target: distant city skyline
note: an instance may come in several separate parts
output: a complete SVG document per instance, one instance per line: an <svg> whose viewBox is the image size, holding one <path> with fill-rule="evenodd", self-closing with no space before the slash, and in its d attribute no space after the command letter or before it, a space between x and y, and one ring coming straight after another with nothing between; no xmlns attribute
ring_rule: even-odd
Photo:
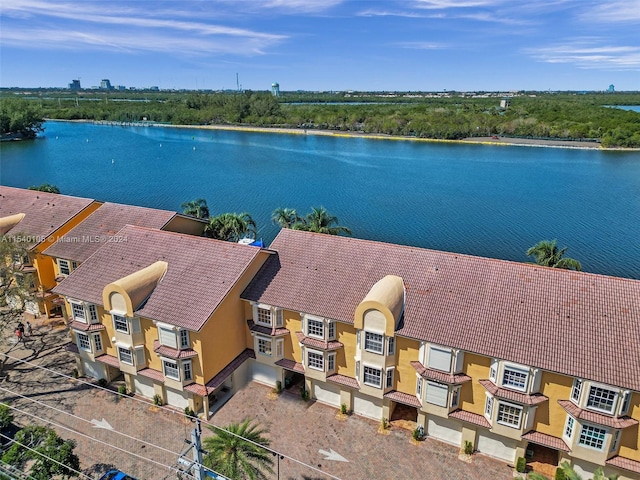
<svg viewBox="0 0 640 480"><path fill-rule="evenodd" d="M278 82L282 91L302 90L323 91L442 91L585 90L606 91L612 83L617 91L640 90L640 0L622 1L561 0L518 2L510 0L405 0L401 1L313 0L108 1L14 0L0 4L0 87L66 87L77 78L85 89L100 85L101 80L109 79L112 85L141 88L222 90L237 89L236 74L243 89L270 90L273 82Z"/></svg>

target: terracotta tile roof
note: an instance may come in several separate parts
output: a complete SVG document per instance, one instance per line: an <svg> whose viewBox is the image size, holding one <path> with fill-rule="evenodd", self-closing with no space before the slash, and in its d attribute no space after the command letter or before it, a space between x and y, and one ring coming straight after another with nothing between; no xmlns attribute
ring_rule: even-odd
<svg viewBox="0 0 640 480"><path fill-rule="evenodd" d="M90 199L10 187L0 186L0 218L24 212L25 216L17 225L6 233L10 234L20 234L30 237L48 237L95 201ZM29 247L33 247L40 242L33 239L27 243Z"/></svg>
<svg viewBox="0 0 640 480"><path fill-rule="evenodd" d="M71 329L82 331L95 331L104 330L105 326L102 324L88 324L81 322L73 321L68 324Z"/></svg>
<svg viewBox="0 0 640 480"><path fill-rule="evenodd" d="M426 379L449 384L456 385L465 383L471 381L471 377L463 373L452 374L443 372L428 368L422 365L421 362L415 361L411 361L410 363L419 375Z"/></svg>
<svg viewBox="0 0 640 480"><path fill-rule="evenodd" d="M245 349L216 375L206 383L206 387L209 392L214 390L223 384L226 379L243 363L248 359L251 358L255 359L255 352L251 349Z"/></svg>
<svg viewBox="0 0 640 480"><path fill-rule="evenodd" d="M463 410L459 409L450 413L448 417L452 418L469 423L470 423L486 428L490 429L491 425L489 421L482 415L477 414Z"/></svg>
<svg viewBox="0 0 640 480"><path fill-rule="evenodd" d="M63 347L65 351L77 354L79 353L79 350L76 344L69 342L71 343L68 343Z"/></svg>
<svg viewBox="0 0 640 480"><path fill-rule="evenodd" d="M327 341L316 339L311 337L305 336L303 332L297 331L296 334L300 343L307 346L324 350L336 350L343 347L343 345L341 342L333 340L334 341Z"/></svg>
<svg viewBox="0 0 640 480"><path fill-rule="evenodd" d="M326 377L327 381L335 383L346 386L351 388L358 389L360 388L359 382L355 378L343 375L338 374L334 374Z"/></svg>
<svg viewBox="0 0 640 480"><path fill-rule="evenodd" d="M405 393L394 390L384 394L384 397L401 404L408 405L414 407L421 407L421 403L415 395Z"/></svg>
<svg viewBox="0 0 640 480"><path fill-rule="evenodd" d="M108 365L118 368L120 367L119 359L116 357L107 354L103 354L99 356L94 359Z"/></svg>
<svg viewBox="0 0 640 480"><path fill-rule="evenodd" d="M636 473L640 473L640 461L630 459L617 455L606 461L606 464L627 470Z"/></svg>
<svg viewBox="0 0 640 480"><path fill-rule="evenodd" d="M522 434L522 439L529 441L529 442L548 447L558 450L569 452L570 450L566 443L560 438L539 432L535 431L531 431L523 435Z"/></svg>
<svg viewBox="0 0 640 480"><path fill-rule="evenodd" d="M250 330L264 335L273 336L281 336L290 334L290 332L287 328L281 327L269 327L256 324L253 320L249 319L247 323Z"/></svg>
<svg viewBox="0 0 640 480"><path fill-rule="evenodd" d="M505 388L499 387L489 380L484 379L477 382L493 395L498 398L509 400L522 404L531 405L537 405L548 401L549 398L539 393L527 394L513 391Z"/></svg>
<svg viewBox="0 0 640 480"><path fill-rule="evenodd" d="M107 202L102 205L61 239L46 250L45 254L53 257L67 259L79 262L83 262L88 258L126 225L132 225L157 229L164 227L170 220L176 216L176 212Z"/></svg>
<svg viewBox="0 0 640 480"><path fill-rule="evenodd" d="M613 428L620 429L630 427L638 424L639 421L628 416L619 417L615 417L590 411L585 409L582 409L569 400L558 400L558 403L572 416L577 419Z"/></svg>
<svg viewBox="0 0 640 480"><path fill-rule="evenodd" d="M127 225L117 234L127 241L107 243L75 270L52 291L58 294L102 305L102 293L104 286L159 261L168 262L167 271L145 303L136 310L137 315L195 331L199 331L241 276L262 250L233 243Z"/></svg>
<svg viewBox="0 0 640 480"><path fill-rule="evenodd" d="M184 387L184 390L195 394L203 397L208 395L208 392L206 386L195 383L190 384Z"/></svg>
<svg viewBox="0 0 640 480"><path fill-rule="evenodd" d="M153 348L154 352L161 356L174 359L179 359L190 358L198 355L196 351L190 348L181 350L170 347L165 345L161 345L159 341L155 339Z"/></svg>
<svg viewBox="0 0 640 480"><path fill-rule="evenodd" d="M275 362L275 365L279 366L287 370L305 374L304 366L302 364L289 359L282 359Z"/></svg>
<svg viewBox="0 0 640 480"><path fill-rule="evenodd" d="M544 267L534 265L300 231L283 228L270 247L279 253L269 259L241 296L245 299L351 323L357 306L377 281L389 274L403 277L406 290L404 320L396 331L400 335L536 367L546 370L640 391L640 376L636 373L640 360L640 281Z"/></svg>
<svg viewBox="0 0 640 480"><path fill-rule="evenodd" d="M164 376L162 371L160 371L153 369L149 368L145 368L138 371L137 374L140 375L150 378L158 382L163 383L164 383Z"/></svg>

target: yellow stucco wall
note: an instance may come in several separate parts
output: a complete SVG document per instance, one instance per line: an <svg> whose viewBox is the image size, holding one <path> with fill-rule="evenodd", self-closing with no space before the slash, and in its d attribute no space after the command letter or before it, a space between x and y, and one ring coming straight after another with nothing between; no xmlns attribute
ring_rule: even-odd
<svg viewBox="0 0 640 480"><path fill-rule="evenodd" d="M151 320L144 318L140 318L141 330L144 336L145 354L147 361L147 366L152 369L162 371L162 364L158 355L154 351L154 341L158 339L159 336L157 326ZM195 360L193 363L194 374L197 368Z"/></svg>
<svg viewBox="0 0 640 480"><path fill-rule="evenodd" d="M409 394L414 395L416 391L416 370L411 366L410 362L414 361L418 361L419 353L419 342L415 340L405 338L396 336L396 353L397 357L396 378L396 390Z"/></svg>
<svg viewBox="0 0 640 480"><path fill-rule="evenodd" d="M486 389L477 382L481 379L488 379L491 360L490 358L466 352L464 356L464 364L463 371L473 379L473 382L468 382L462 385L460 407L464 410L481 415L483 415L484 411L486 395Z"/></svg>
<svg viewBox="0 0 640 480"><path fill-rule="evenodd" d="M336 352L336 361L337 373L343 375L351 377L355 377L355 370L356 340L356 331L353 325L337 322L336 323L336 337L338 341L342 343L345 346Z"/></svg>
<svg viewBox="0 0 640 480"><path fill-rule="evenodd" d="M636 426L628 428L622 431L619 455L636 461L640 461L640 426L636 424ZM632 396L628 415L637 420L640 421L640 393L634 393Z"/></svg>
<svg viewBox="0 0 640 480"><path fill-rule="evenodd" d="M549 397L549 401L543 403L538 406L533 427L534 430L559 438L562 437L567 415L565 410L558 404L558 400L569 400L573 382L573 378L564 375L548 372L543 372L540 387L540 392L545 396Z"/></svg>
<svg viewBox="0 0 640 480"><path fill-rule="evenodd" d="M302 353L298 338L295 332L302 330L302 323L299 312L295 312L288 310L284 310L283 313L284 325L290 332L290 334L284 337L284 358L292 359L299 363L302 363Z"/></svg>

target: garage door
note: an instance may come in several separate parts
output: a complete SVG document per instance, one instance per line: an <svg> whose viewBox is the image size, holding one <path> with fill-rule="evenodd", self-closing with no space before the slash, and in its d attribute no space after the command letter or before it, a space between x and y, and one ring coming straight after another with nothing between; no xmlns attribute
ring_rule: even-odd
<svg viewBox="0 0 640 480"><path fill-rule="evenodd" d="M253 366L252 380L266 385L274 387L278 378L277 376L278 372L277 368L272 366L258 363L254 361Z"/></svg>
<svg viewBox="0 0 640 480"><path fill-rule="evenodd" d="M188 398L188 393L184 392L177 391L167 388L165 388L167 404L171 406L176 407L183 410L189 405Z"/></svg>
<svg viewBox="0 0 640 480"><path fill-rule="evenodd" d="M82 359L82 367L85 375L92 377L97 379L104 378L104 371L102 366L99 362L95 362L88 360Z"/></svg>
<svg viewBox="0 0 640 480"><path fill-rule="evenodd" d="M462 425L455 421L448 419L429 416L427 427L427 433L428 435L456 446L461 446L462 438Z"/></svg>
<svg viewBox="0 0 640 480"><path fill-rule="evenodd" d="M153 380L145 377L136 376L134 379L135 393L143 396L147 398L152 399L155 394L155 392L153 384Z"/></svg>
<svg viewBox="0 0 640 480"><path fill-rule="evenodd" d="M317 401L333 406L340 407L340 393L339 388L331 385L318 383L314 383L313 390L313 396Z"/></svg>
<svg viewBox="0 0 640 480"><path fill-rule="evenodd" d="M355 395L353 399L353 409L356 414L373 419L378 420L382 420L382 404L381 399L377 401L366 397Z"/></svg>
<svg viewBox="0 0 640 480"><path fill-rule="evenodd" d="M514 462L515 458L515 441L487 432L479 433L476 449L481 453L510 462Z"/></svg>

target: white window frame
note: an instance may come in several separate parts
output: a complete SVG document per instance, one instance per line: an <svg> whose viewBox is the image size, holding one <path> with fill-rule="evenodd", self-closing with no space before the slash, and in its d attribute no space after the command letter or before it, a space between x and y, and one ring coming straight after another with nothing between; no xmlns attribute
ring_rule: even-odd
<svg viewBox="0 0 640 480"><path fill-rule="evenodd" d="M272 309L270 306L262 305L256 305L255 315L254 320L257 325L267 326L272 327L273 325L273 320ZM266 320L267 314L268 312L268 320Z"/></svg>
<svg viewBox="0 0 640 480"><path fill-rule="evenodd" d="M429 357L428 360L427 367L436 370L446 372L451 372L452 356L452 351L450 348L442 347L435 345L429 345L428 352ZM436 356L438 354L445 354L448 358L448 364L446 369L442 367L435 362Z"/></svg>
<svg viewBox="0 0 640 480"><path fill-rule="evenodd" d="M448 385L443 384L438 382L428 381L426 383L425 403L426 402L430 404L439 406L443 407L447 407L448 403ZM440 395L440 399L434 397L434 393L436 393L436 397ZM446 391L446 392L442 398L442 393Z"/></svg>
<svg viewBox="0 0 640 480"><path fill-rule="evenodd" d="M144 345L136 345L138 346L134 346L135 358L136 366L142 366L146 365L146 356L145 352Z"/></svg>
<svg viewBox="0 0 640 480"><path fill-rule="evenodd" d="M327 339L330 340L335 340L336 338L336 323L335 321L329 320L327 323Z"/></svg>
<svg viewBox="0 0 640 480"><path fill-rule="evenodd" d="M493 412L493 396L487 393L486 396L484 412L485 417L490 421L492 420Z"/></svg>
<svg viewBox="0 0 640 480"><path fill-rule="evenodd" d="M266 356L271 357L273 353L272 339L270 337L256 336L257 342L257 349L259 354Z"/></svg>
<svg viewBox="0 0 640 480"><path fill-rule="evenodd" d="M98 333L93 334L93 340L95 348L95 351L98 352L104 351L103 343L102 342L101 335L98 331Z"/></svg>
<svg viewBox="0 0 640 480"><path fill-rule="evenodd" d="M494 382L494 384L497 383L497 376L499 368L499 360L497 359L492 359L490 367L490 371L489 376L490 380Z"/></svg>
<svg viewBox="0 0 640 480"><path fill-rule="evenodd" d="M284 356L284 343L283 339L279 338L281 339L276 339L276 358L283 358Z"/></svg>
<svg viewBox="0 0 640 480"><path fill-rule="evenodd" d="M86 311L85 306L82 302L74 301L69 301L71 306L71 310L72 316L74 321L76 321L87 324L88 322L87 312ZM78 316L78 313L81 313L82 316Z"/></svg>
<svg viewBox="0 0 640 480"><path fill-rule="evenodd" d="M278 308L279 309L275 309L275 313L274 311L272 311L272 320L273 320L274 313L275 315L275 327L283 327L284 323L283 312L283 310Z"/></svg>
<svg viewBox="0 0 640 480"><path fill-rule="evenodd" d="M578 405L580 404L580 400L582 389L583 384L583 380L578 378L574 378L574 379L571 392L571 400Z"/></svg>
<svg viewBox="0 0 640 480"><path fill-rule="evenodd" d="M79 332L75 331L76 337L76 343L79 349L89 352L92 352L92 349L91 340L89 336L83 332Z"/></svg>
<svg viewBox="0 0 640 480"><path fill-rule="evenodd" d="M629 410L631 397L632 394L629 390L622 392L622 399L620 403L620 410L619 414L622 416L627 414Z"/></svg>
<svg viewBox="0 0 640 480"><path fill-rule="evenodd" d="M589 389L585 403L585 408L592 410L609 414L614 414L616 407L619 394L618 390L613 389L603 385L595 384L590 384ZM592 393L594 389L599 390L603 392L608 392L613 394L613 398L611 400L611 405L610 409L606 409L596 405L589 405L592 398ZM603 398L603 397L594 395L594 399Z"/></svg>
<svg viewBox="0 0 640 480"><path fill-rule="evenodd" d="M578 439L578 444L585 448L588 448L599 451L603 451L605 446L606 437L608 433L607 429L587 424L583 424L581 428L580 433ZM596 431L603 436L599 438L594 435ZM591 443L600 444L599 446L595 445L591 445Z"/></svg>
<svg viewBox="0 0 640 480"><path fill-rule="evenodd" d="M175 329L173 326L162 324L157 324L158 331L158 335L160 344L171 348L178 349L178 340Z"/></svg>
<svg viewBox="0 0 640 480"><path fill-rule="evenodd" d="M167 378L178 381L181 381L181 375L179 362L177 360L167 359L162 359L163 375ZM172 372L173 374L175 370L175 375L171 375ZM171 364L169 366L166 364Z"/></svg>
<svg viewBox="0 0 640 480"><path fill-rule="evenodd" d="M365 338L364 347L366 351L379 354L383 354L384 350L384 335L376 332L365 331Z"/></svg>
<svg viewBox="0 0 640 480"><path fill-rule="evenodd" d="M611 446L610 447L610 452L613 452L617 450L619 446L621 435L621 430L615 430L612 434Z"/></svg>
<svg viewBox="0 0 640 480"><path fill-rule="evenodd" d="M190 338L189 331L186 329L180 329L179 332L179 345L180 349L186 349L190 347Z"/></svg>
<svg viewBox="0 0 640 480"><path fill-rule="evenodd" d="M387 340L387 354L388 356L395 355L395 347L396 349L395 342L395 337L388 337Z"/></svg>
<svg viewBox="0 0 640 480"><path fill-rule="evenodd" d="M394 375L395 367L391 367L386 369L385 378L385 388L393 388L394 384Z"/></svg>
<svg viewBox="0 0 640 480"><path fill-rule="evenodd" d="M61 276L67 277L71 272L72 271L71 267L71 263L67 260L58 258L57 261L59 273L60 277ZM66 273L62 271L64 267ZM63 263L65 266L63 267Z"/></svg>
<svg viewBox="0 0 640 480"><path fill-rule="evenodd" d="M366 385L377 388L382 388L382 369L378 367L364 364L363 369L363 383ZM372 382L367 380L367 377L371 378L373 377L377 377L377 383ZM374 374L377 372L377 375Z"/></svg>
<svg viewBox="0 0 640 480"><path fill-rule="evenodd" d="M126 347L118 345L117 347L118 353L118 358L120 363L123 363L129 365L134 365L134 355L130 347ZM130 358L130 361L123 359L123 353Z"/></svg>
<svg viewBox="0 0 640 480"><path fill-rule="evenodd" d="M355 363L355 377L359 382L360 378L360 362L358 359Z"/></svg>
<svg viewBox="0 0 640 480"><path fill-rule="evenodd" d="M182 363L182 370L183 380L185 381L189 381L193 380L193 374L192 361L190 360L183 360Z"/></svg>
<svg viewBox="0 0 640 480"><path fill-rule="evenodd" d="M336 356L336 352L332 352L327 355L327 372L331 372L336 370L335 364Z"/></svg>
<svg viewBox="0 0 640 480"><path fill-rule="evenodd" d="M312 369L324 372L325 365L324 356L323 352L309 349L307 349L307 366Z"/></svg>
<svg viewBox="0 0 640 480"><path fill-rule="evenodd" d="M114 328L115 331L120 333L124 333L128 335L130 334L131 330L129 326L129 321L127 316L122 314L116 313L112 313L112 316ZM123 320L118 320L119 321L123 321L126 325L126 331L118 328L117 324L117 317Z"/></svg>
<svg viewBox="0 0 640 480"><path fill-rule="evenodd" d="M97 307L97 305L93 304L87 304L88 317L90 325L91 324L99 324L100 322Z"/></svg>
<svg viewBox="0 0 640 480"><path fill-rule="evenodd" d="M456 386L452 388L451 399L450 407L453 408L457 408L460 404L460 398L461 388L460 386Z"/></svg>
<svg viewBox="0 0 640 480"><path fill-rule="evenodd" d="M420 375L416 375L416 396L421 402L422 398L422 378Z"/></svg>
<svg viewBox="0 0 640 480"><path fill-rule="evenodd" d="M503 367L501 379L501 385L506 388L523 392L527 391L528 383L529 385L530 374L529 370L509 364L505 364ZM519 383L510 383L510 379L519 379L522 375L524 378L522 387ZM510 375L508 380L507 375Z"/></svg>
<svg viewBox="0 0 640 480"><path fill-rule="evenodd" d="M324 320L312 317L308 317L306 324L307 332L307 336L310 337L324 340L325 336L325 329Z"/></svg>
<svg viewBox="0 0 640 480"><path fill-rule="evenodd" d="M518 405L506 402L498 401L498 406L496 418L497 423L511 428L520 429L522 424L524 407ZM512 409L518 412L517 417L517 421L518 422L514 423L504 419L516 418L515 414L511 412L506 412L502 409Z"/></svg>
<svg viewBox="0 0 640 480"><path fill-rule="evenodd" d="M566 418L565 426L563 432L563 437L569 440L571 440L573 436L573 434L575 430L575 420L571 415L567 415L567 420Z"/></svg>

